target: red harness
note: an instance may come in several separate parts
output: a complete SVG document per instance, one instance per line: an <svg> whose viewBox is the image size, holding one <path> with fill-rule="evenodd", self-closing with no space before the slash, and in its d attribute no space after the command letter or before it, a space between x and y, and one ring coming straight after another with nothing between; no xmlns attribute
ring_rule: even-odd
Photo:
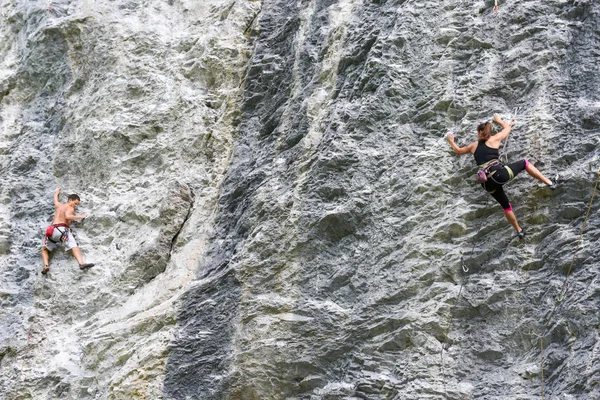
<svg viewBox="0 0 600 400"><path fill-rule="evenodd" d="M60 223L58 224L54 224L47 227L46 230L45 234L48 239L49 240L54 243L58 243L51 239L55 228L58 227L64 227L69 228L69 224ZM61 232L61 236L59 240L60 241L64 241L66 238L68 234L68 229L63 232L62 231L58 231Z"/></svg>

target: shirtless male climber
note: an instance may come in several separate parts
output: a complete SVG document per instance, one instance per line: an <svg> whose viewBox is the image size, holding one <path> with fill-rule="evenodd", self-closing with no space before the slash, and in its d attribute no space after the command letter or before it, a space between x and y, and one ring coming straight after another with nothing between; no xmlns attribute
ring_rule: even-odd
<svg viewBox="0 0 600 400"><path fill-rule="evenodd" d="M49 270L49 252L62 245L65 247L65 251L72 250L73 255L79 263L80 269L86 269L95 265L91 263L84 263L81 252L74 238L70 228L70 223L74 220L82 220L86 218L86 215L75 215L75 208L80 204L80 197L76 194L70 195L66 204L60 203L59 196L61 190L59 187L55 192L54 197L55 213L53 223L47 229L43 239L42 250L42 257L44 264L42 274L46 274Z"/></svg>

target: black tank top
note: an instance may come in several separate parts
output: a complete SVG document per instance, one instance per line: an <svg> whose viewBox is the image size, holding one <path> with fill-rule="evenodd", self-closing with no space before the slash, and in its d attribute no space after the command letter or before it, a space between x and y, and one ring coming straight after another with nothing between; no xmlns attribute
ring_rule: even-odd
<svg viewBox="0 0 600 400"><path fill-rule="evenodd" d="M499 159L499 149L490 148L486 145L484 140L480 140L474 153L474 157L477 164L480 165L485 164L485 163L495 159Z"/></svg>

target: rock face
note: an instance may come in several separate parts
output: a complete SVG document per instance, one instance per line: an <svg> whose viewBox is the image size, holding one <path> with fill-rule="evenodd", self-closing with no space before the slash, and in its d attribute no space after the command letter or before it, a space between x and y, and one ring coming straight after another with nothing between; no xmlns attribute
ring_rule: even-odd
<svg viewBox="0 0 600 400"><path fill-rule="evenodd" d="M600 261L600 194L593 191L600 162L600 4L594 1L502 2L496 14L492 2L418 1L124 1L0 1L0 151L3 176L0 197L0 399L465 399L600 398ZM499 207L475 182L473 158L454 156L443 136L454 131L461 146L475 140L475 126L495 113L518 120L503 151L510 162L526 157L551 179L559 172L559 189L552 191L523 172L505 188L520 222L527 230L526 239L518 240ZM51 220L54 188L82 196L79 212L90 216L73 228L86 260L98 265L82 273L69 253L54 251L49 275L41 276L41 232Z"/></svg>

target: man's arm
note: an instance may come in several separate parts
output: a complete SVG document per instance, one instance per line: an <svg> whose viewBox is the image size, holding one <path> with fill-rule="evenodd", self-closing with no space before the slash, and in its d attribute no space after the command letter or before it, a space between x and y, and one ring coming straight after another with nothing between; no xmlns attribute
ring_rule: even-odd
<svg viewBox="0 0 600 400"><path fill-rule="evenodd" d="M68 209L65 214L66 219L69 220L82 220L86 218L86 215L75 215L74 210L70 209Z"/></svg>
<svg viewBox="0 0 600 400"><path fill-rule="evenodd" d="M58 187L55 191L54 198L54 203L55 207L58 207L61 203L59 201L59 194L61 193L61 189L59 188Z"/></svg>
<svg viewBox="0 0 600 400"><path fill-rule="evenodd" d="M457 155L462 155L470 153L474 153L474 152L476 148L477 142L474 142L468 145L463 147L459 147L454 141L454 135L450 134L449 133L446 137L450 145L454 151Z"/></svg>

